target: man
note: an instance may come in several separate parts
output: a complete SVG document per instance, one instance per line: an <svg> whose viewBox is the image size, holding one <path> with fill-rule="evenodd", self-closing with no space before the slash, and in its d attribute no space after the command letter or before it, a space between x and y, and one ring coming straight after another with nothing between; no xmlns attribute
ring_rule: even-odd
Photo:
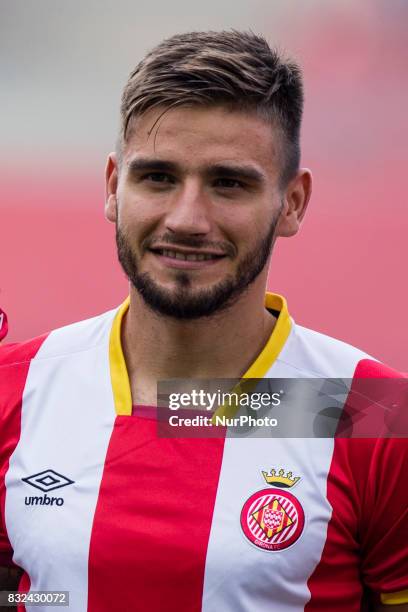
<svg viewBox="0 0 408 612"><path fill-rule="evenodd" d="M276 238L293 236L299 229L311 195L311 173L299 167L299 137L303 99L300 69L271 50L265 40L251 33L232 32L187 33L166 40L145 57L128 79L122 98L121 129L116 152L109 155L106 171L106 218L115 224L119 259L130 281L130 297L119 309L19 345L4 346L1 352L2 375L0 468L2 525L0 545L4 560L24 569L21 589L69 591L72 610L199 611L360 610L365 591L373 610L388 609L389 603L408 611L407 536L407 493L401 482L407 465L405 440L308 438L260 438L227 436L194 438L158 437L156 420L157 382L172 379L263 378L358 378L396 376L393 372L354 348L294 324L283 297L265 293L269 260Z"/></svg>

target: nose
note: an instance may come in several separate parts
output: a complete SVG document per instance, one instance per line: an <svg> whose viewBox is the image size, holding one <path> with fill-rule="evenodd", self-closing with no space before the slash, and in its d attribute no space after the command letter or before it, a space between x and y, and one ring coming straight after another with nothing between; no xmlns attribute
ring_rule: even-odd
<svg viewBox="0 0 408 612"><path fill-rule="evenodd" d="M211 227L210 218L210 203L203 190L199 185L191 183L186 185L179 191L175 195L171 202L165 219L166 229L171 232L188 235L207 235L210 231Z"/></svg>

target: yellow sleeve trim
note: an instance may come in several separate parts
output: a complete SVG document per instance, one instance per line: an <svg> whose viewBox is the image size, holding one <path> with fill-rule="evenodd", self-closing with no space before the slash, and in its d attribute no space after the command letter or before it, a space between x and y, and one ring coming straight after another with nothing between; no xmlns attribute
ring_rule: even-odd
<svg viewBox="0 0 408 612"><path fill-rule="evenodd" d="M242 379L259 379L264 377L273 365L286 342L291 330L292 325L285 298L277 294L267 292L265 296L265 308L279 311L279 315L271 335L263 349L256 359L242 377ZM231 404L220 407L214 414L212 419L215 424L215 416L231 418L236 414L238 407ZM240 383L231 391L239 394L243 392L249 393L251 390L248 384Z"/></svg>
<svg viewBox="0 0 408 612"><path fill-rule="evenodd" d="M117 415L132 415L132 401L130 385L125 359L123 353L121 339L121 328L123 319L129 307L130 301L128 297L118 310L115 316L111 329L109 347L109 355L111 379L115 408Z"/></svg>
<svg viewBox="0 0 408 612"><path fill-rule="evenodd" d="M381 603L385 605L398 605L408 603L408 589L393 593L381 594Z"/></svg>

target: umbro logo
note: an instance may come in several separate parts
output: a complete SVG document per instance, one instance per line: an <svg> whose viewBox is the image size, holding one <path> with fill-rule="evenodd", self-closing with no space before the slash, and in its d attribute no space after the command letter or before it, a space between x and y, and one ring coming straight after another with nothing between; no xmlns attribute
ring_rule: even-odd
<svg viewBox="0 0 408 612"><path fill-rule="evenodd" d="M58 473L51 469L48 469L44 471L26 478L22 478L23 481L40 490L44 492L49 492L53 490L61 488L74 483L75 482L66 477Z"/></svg>
<svg viewBox="0 0 408 612"><path fill-rule="evenodd" d="M58 473L51 469L48 469L21 480L45 493L56 490L74 483L72 480ZM39 496L30 496L25 498L25 505L54 505L61 506L65 503L62 497L50 497L45 494L43 497Z"/></svg>

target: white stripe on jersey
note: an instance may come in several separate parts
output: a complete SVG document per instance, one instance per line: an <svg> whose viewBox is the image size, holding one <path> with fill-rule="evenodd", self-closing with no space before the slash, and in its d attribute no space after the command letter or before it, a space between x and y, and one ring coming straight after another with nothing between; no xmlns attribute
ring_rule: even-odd
<svg viewBox="0 0 408 612"><path fill-rule="evenodd" d="M326 498L327 475L329 470L334 443L334 439L236 439L228 438L225 443L223 460L207 555L202 612L222 612L255 610L259 612L268 612L274 608L274 602L279 602L279 611L302 612L310 596L306 582L319 561L326 538L327 525L331 515L331 508ZM238 520L240 510L251 494L268 486L262 478L261 470L269 471L274 466L283 466L302 478L293 491L305 511L305 528L298 541L286 550L274 552L261 550L248 542L243 533Z"/></svg>
<svg viewBox="0 0 408 612"><path fill-rule="evenodd" d="M30 577L32 590L62 590L70 592L70 608L76 612L87 612L88 557L92 526L107 449L116 415L110 382L109 359L109 333L115 312L111 312L99 317L54 331L47 338L31 363L23 396L21 438L10 460L10 468L6 477L6 526L10 541L15 551L14 562L25 570ZM43 497L44 493L21 480L50 468L75 483L49 492L46 496L63 498L63 506L37 505L25 505L25 497ZM50 608L26 606L27 611L39 612ZM39 539L33 532L41 533L41 546L39 550L32 544ZM44 444L44 433L48 431L47 444Z"/></svg>

